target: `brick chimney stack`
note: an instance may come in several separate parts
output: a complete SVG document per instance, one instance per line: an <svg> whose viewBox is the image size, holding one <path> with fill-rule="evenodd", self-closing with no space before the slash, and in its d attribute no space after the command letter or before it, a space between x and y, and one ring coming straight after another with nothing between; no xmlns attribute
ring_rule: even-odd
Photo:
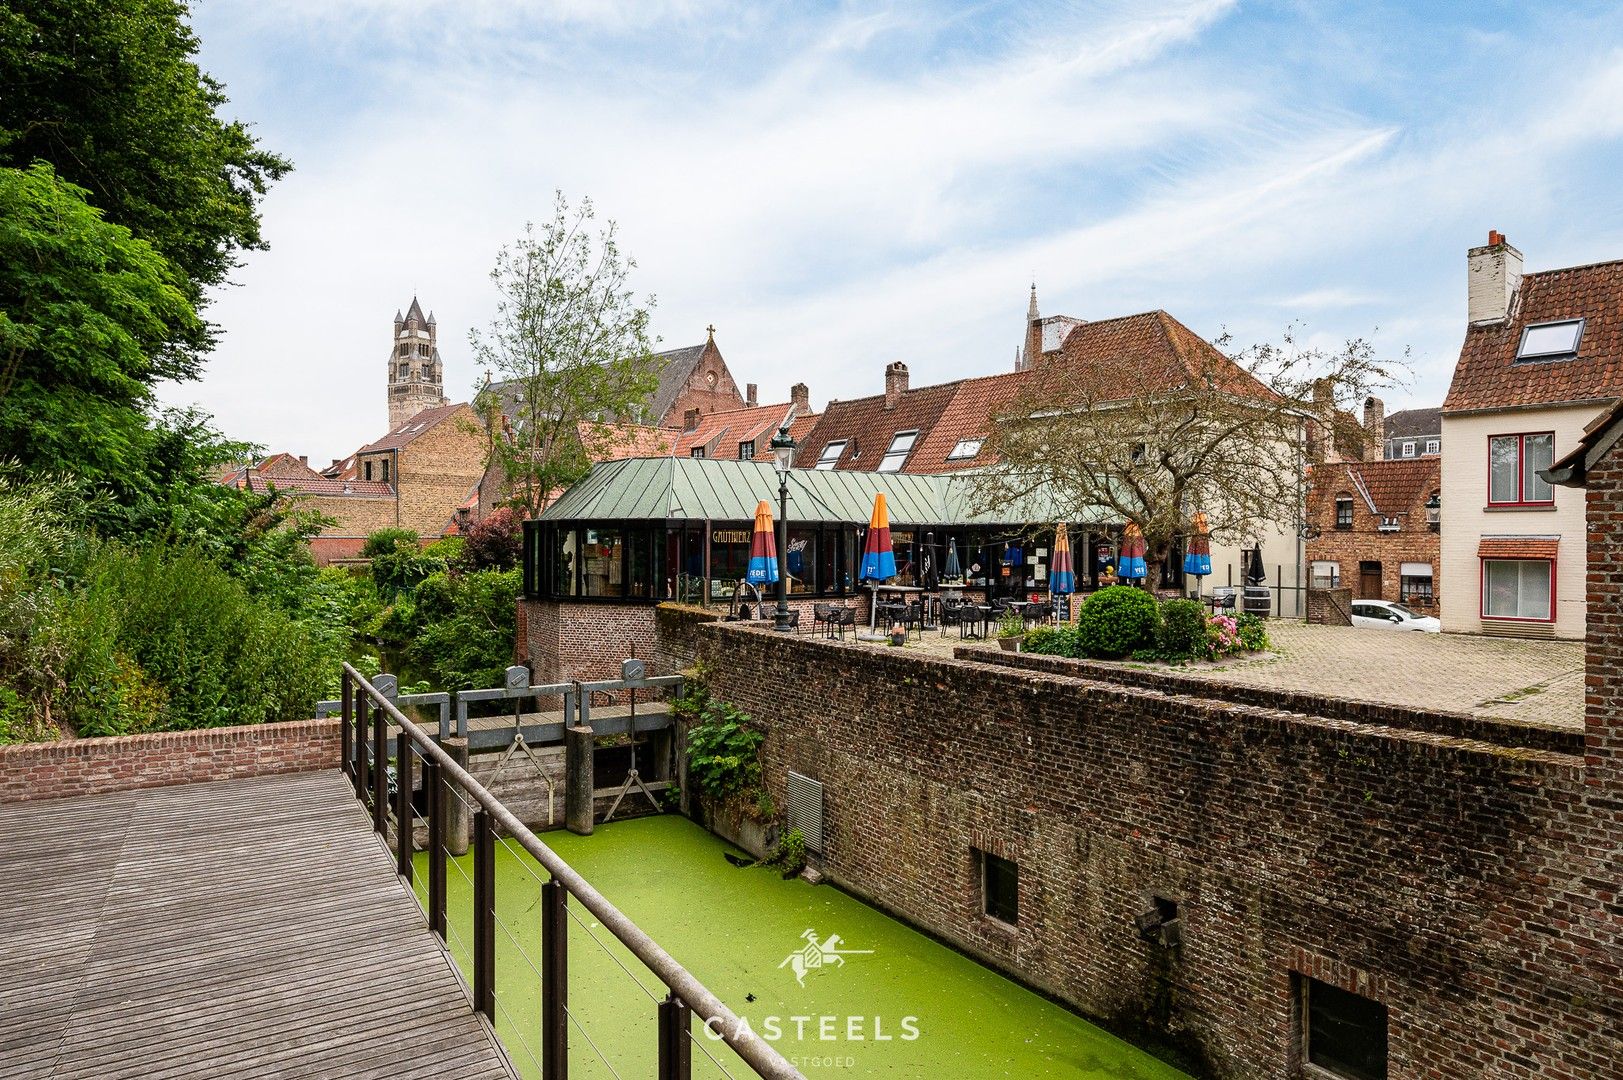
<svg viewBox="0 0 1623 1080"><path fill-rule="evenodd" d="M1335 409L1333 388L1330 378L1316 378L1312 387L1312 410L1313 418L1309 423L1308 452L1311 462L1318 463L1330 461L1334 450Z"/></svg>
<svg viewBox="0 0 1623 1080"><path fill-rule="evenodd" d="M902 395L906 393L908 388L908 369L904 362L896 361L887 366L885 370L885 406L887 410L894 408Z"/></svg>
<svg viewBox="0 0 1623 1080"><path fill-rule="evenodd" d="M758 403L758 385L752 382L746 384L746 405L749 407L756 407Z"/></svg>
<svg viewBox="0 0 1623 1080"><path fill-rule="evenodd" d="M683 432L691 432L696 431L699 425L700 411L698 408L688 408L684 414L683 427Z"/></svg>
<svg viewBox="0 0 1623 1080"><path fill-rule="evenodd" d="M809 389L806 383L796 383L791 388L791 402L795 415L804 415L810 412L809 397Z"/></svg>
<svg viewBox="0 0 1623 1080"><path fill-rule="evenodd" d="M1521 252L1509 244L1503 233L1494 230L1489 232L1487 245L1468 250L1468 322L1472 325L1503 323L1508 317L1522 278L1523 257Z"/></svg>
<svg viewBox="0 0 1623 1080"><path fill-rule="evenodd" d="M1384 455L1385 438L1384 433L1384 402L1376 397L1370 396L1364 401L1363 416L1363 424L1365 431L1365 439L1363 459L1367 461L1380 460Z"/></svg>

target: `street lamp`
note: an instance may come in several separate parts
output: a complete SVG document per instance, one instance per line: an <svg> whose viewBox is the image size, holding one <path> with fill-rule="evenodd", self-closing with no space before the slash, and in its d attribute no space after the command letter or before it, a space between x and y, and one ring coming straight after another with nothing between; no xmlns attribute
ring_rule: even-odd
<svg viewBox="0 0 1623 1080"><path fill-rule="evenodd" d="M785 423L775 434L770 443L780 483L780 513L779 517L777 605L774 617L774 631L786 633L790 631L790 614L787 602L788 574L788 529L787 524L788 478L797 445L789 433L789 427Z"/></svg>
<svg viewBox="0 0 1623 1080"><path fill-rule="evenodd" d="M1424 505L1426 512L1426 517L1429 528L1433 531L1440 531L1440 510L1441 506L1440 493L1434 491Z"/></svg>

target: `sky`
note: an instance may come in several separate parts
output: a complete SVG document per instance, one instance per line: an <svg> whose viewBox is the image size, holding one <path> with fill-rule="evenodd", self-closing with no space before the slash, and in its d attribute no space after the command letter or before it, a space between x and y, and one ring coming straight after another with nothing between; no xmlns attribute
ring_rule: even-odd
<svg viewBox="0 0 1623 1080"><path fill-rule="evenodd" d="M223 334L202 381L162 388L167 403L201 405L229 435L325 464L384 434L392 316L415 296L436 314L449 398L467 401L482 376L467 339L495 313L490 271L498 249L550 214L555 193L592 200L638 263L632 286L657 298L652 324L662 349L700 343L709 324L738 383L758 382L762 402L786 400L791 383L807 381L815 404L881 392L885 364L905 360L915 386L1011 369L1034 282L1042 312L1096 320L1161 308L1230 349L1295 337L1326 349L1362 337L1412 373L1385 394L1388 409L1441 404L1464 329L1467 248L1502 230L1535 270L1623 258L1623 6L1610 2L1287 2L735 3L713 0L209 0L194 11L202 67L225 84L232 116L296 166L262 205L268 251L251 253L207 311Z"/></svg>

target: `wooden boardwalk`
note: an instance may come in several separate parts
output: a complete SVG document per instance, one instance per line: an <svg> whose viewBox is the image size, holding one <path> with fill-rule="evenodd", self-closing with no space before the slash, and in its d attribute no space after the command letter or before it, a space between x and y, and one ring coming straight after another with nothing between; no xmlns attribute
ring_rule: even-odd
<svg viewBox="0 0 1623 1080"><path fill-rule="evenodd" d="M87 1080L211 1078L457 1078L510 1080L515 1074L488 1027L472 1010L455 970L387 857L342 775L332 770L0 806L0 1067L0 1076Z"/></svg>

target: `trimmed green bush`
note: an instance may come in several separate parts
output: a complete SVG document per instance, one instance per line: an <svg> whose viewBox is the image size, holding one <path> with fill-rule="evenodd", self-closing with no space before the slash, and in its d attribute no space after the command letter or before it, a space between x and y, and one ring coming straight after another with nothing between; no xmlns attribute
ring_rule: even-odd
<svg viewBox="0 0 1623 1080"><path fill-rule="evenodd" d="M1202 605L1193 599L1172 599L1160 604L1160 624L1157 642L1158 650L1164 659L1178 659L1204 653L1207 634L1207 619Z"/></svg>
<svg viewBox="0 0 1623 1080"><path fill-rule="evenodd" d="M1117 585L1101 589L1089 596L1080 610L1077 626L1082 654L1091 658L1115 659L1127 656L1139 649L1154 643L1158 624L1157 602L1149 592L1133 586Z"/></svg>
<svg viewBox="0 0 1623 1080"><path fill-rule="evenodd" d="M1081 650L1079 629L1074 625L1057 626L1038 626L1028 632L1022 644L1023 652L1075 658L1080 658L1083 654Z"/></svg>

